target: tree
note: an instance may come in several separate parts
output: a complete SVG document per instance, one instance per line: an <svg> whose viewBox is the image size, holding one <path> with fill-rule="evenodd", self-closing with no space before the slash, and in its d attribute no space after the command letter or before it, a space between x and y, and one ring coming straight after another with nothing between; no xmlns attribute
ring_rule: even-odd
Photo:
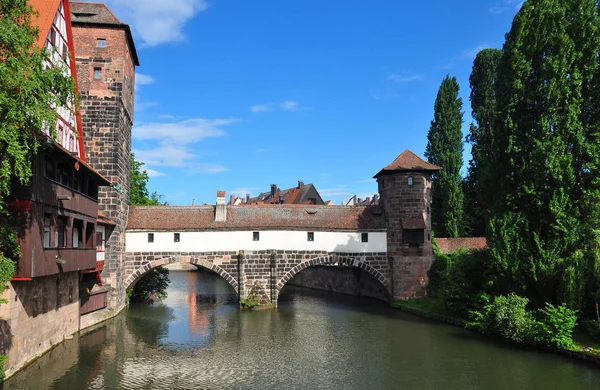
<svg viewBox="0 0 600 390"><path fill-rule="evenodd" d="M443 80L438 92L434 107L434 119L431 123L425 155L430 163L441 166L442 170L435 174L432 192L432 227L438 237L458 237L464 233L464 196L460 171L463 164L462 154L463 150L463 138L461 129L463 120L462 105L462 99L458 96L459 86L456 78L448 76Z"/></svg>
<svg viewBox="0 0 600 390"><path fill-rule="evenodd" d="M131 159L130 169L131 173L130 182L130 205L160 205L164 204L161 200L162 196L155 192L150 194L147 185L149 180L149 176L146 170L142 170L144 163L136 160L134 153L131 153L130 159Z"/></svg>
<svg viewBox="0 0 600 390"><path fill-rule="evenodd" d="M491 208L492 226L491 247L500 282L511 290L525 293L538 307L549 301L554 304L564 302L576 309L581 305L587 278L589 288L598 290L597 281L589 282L590 270L598 268L600 229L600 142L600 95L599 86L600 20L597 3L593 0L530 0L525 2L515 18L506 39L499 67L497 97L498 111L502 114L496 122L493 152L497 157L491 181L497 183Z"/></svg>
<svg viewBox="0 0 600 390"><path fill-rule="evenodd" d="M0 295L4 290L7 283L14 272L14 262L20 255L16 232L11 223L6 205L6 201L14 185L27 185L32 174L32 159L45 138L41 130L49 127L56 136L54 127L58 114L54 107L67 106L68 101L76 96L74 81L60 65L46 70L44 60L50 55L47 51L34 45L39 32L33 24L34 10L25 0L0 0L0 179Z"/></svg>
<svg viewBox="0 0 600 390"><path fill-rule="evenodd" d="M466 202L465 213L468 217L467 227L473 236L485 236L486 223L489 218L486 207L494 193L492 183L487 179L489 171L495 169L495 158L492 154L492 141L494 137L494 124L497 119L496 92L497 69L503 51L496 49L484 49L478 53L474 61L470 78L471 93L470 98L473 117L476 121L470 125L470 132L467 136L467 142L472 143L472 158L469 162L468 173L465 183L465 192Z"/></svg>

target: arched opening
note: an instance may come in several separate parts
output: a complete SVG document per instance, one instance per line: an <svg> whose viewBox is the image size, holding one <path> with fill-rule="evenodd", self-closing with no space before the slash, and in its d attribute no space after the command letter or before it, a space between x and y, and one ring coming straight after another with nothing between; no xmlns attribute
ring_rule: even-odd
<svg viewBox="0 0 600 390"><path fill-rule="evenodd" d="M306 287L312 289L338 293L361 297L373 298L388 302L391 300L391 290L388 279L379 271L366 263L350 258L326 256L301 263L293 268L282 277L277 285L280 296L286 286Z"/></svg>

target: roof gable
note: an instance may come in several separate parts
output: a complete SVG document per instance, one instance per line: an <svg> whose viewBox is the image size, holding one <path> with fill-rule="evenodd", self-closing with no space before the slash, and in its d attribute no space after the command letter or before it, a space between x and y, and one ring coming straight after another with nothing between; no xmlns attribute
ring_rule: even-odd
<svg viewBox="0 0 600 390"><path fill-rule="evenodd" d="M400 171L430 171L432 172L441 170L442 168L433 164L426 162L411 151L406 148L395 160L384 168L374 176L376 178L387 172Z"/></svg>
<svg viewBox="0 0 600 390"><path fill-rule="evenodd" d="M29 3L38 14L37 17L34 16L32 23L39 28L39 34L36 41L36 46L43 47L46 41L52 25L61 4L61 0L29 0Z"/></svg>

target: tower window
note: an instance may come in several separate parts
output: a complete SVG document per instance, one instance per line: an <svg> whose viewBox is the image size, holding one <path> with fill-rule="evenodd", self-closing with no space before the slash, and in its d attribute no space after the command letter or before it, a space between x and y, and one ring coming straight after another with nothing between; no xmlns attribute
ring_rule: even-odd
<svg viewBox="0 0 600 390"><path fill-rule="evenodd" d="M314 232L307 232L307 241L314 241Z"/></svg>
<svg viewBox="0 0 600 390"><path fill-rule="evenodd" d="M413 185L413 178L412 176L408 176L408 185L411 186Z"/></svg>
<svg viewBox="0 0 600 390"><path fill-rule="evenodd" d="M260 237L259 232L253 232L253 241L259 241Z"/></svg>
<svg viewBox="0 0 600 390"><path fill-rule="evenodd" d="M106 40L104 39L97 39L97 47L100 48L106 48Z"/></svg>
<svg viewBox="0 0 600 390"><path fill-rule="evenodd" d="M154 241L154 233L148 233L147 241L150 243L153 243Z"/></svg>
<svg viewBox="0 0 600 390"><path fill-rule="evenodd" d="M180 233L174 233L174 242L180 242Z"/></svg>
<svg viewBox="0 0 600 390"><path fill-rule="evenodd" d="M95 66L94 71L94 79L98 80L102 79L102 68L96 68Z"/></svg>
<svg viewBox="0 0 600 390"><path fill-rule="evenodd" d="M365 243L368 242L368 233L361 233L361 242Z"/></svg>

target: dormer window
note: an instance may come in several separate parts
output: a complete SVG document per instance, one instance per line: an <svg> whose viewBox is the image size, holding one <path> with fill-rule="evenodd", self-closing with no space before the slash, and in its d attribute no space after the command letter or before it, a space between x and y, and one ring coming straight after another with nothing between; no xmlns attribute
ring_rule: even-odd
<svg viewBox="0 0 600 390"><path fill-rule="evenodd" d="M412 176L408 176L408 186L412 186L413 184L413 178Z"/></svg>

